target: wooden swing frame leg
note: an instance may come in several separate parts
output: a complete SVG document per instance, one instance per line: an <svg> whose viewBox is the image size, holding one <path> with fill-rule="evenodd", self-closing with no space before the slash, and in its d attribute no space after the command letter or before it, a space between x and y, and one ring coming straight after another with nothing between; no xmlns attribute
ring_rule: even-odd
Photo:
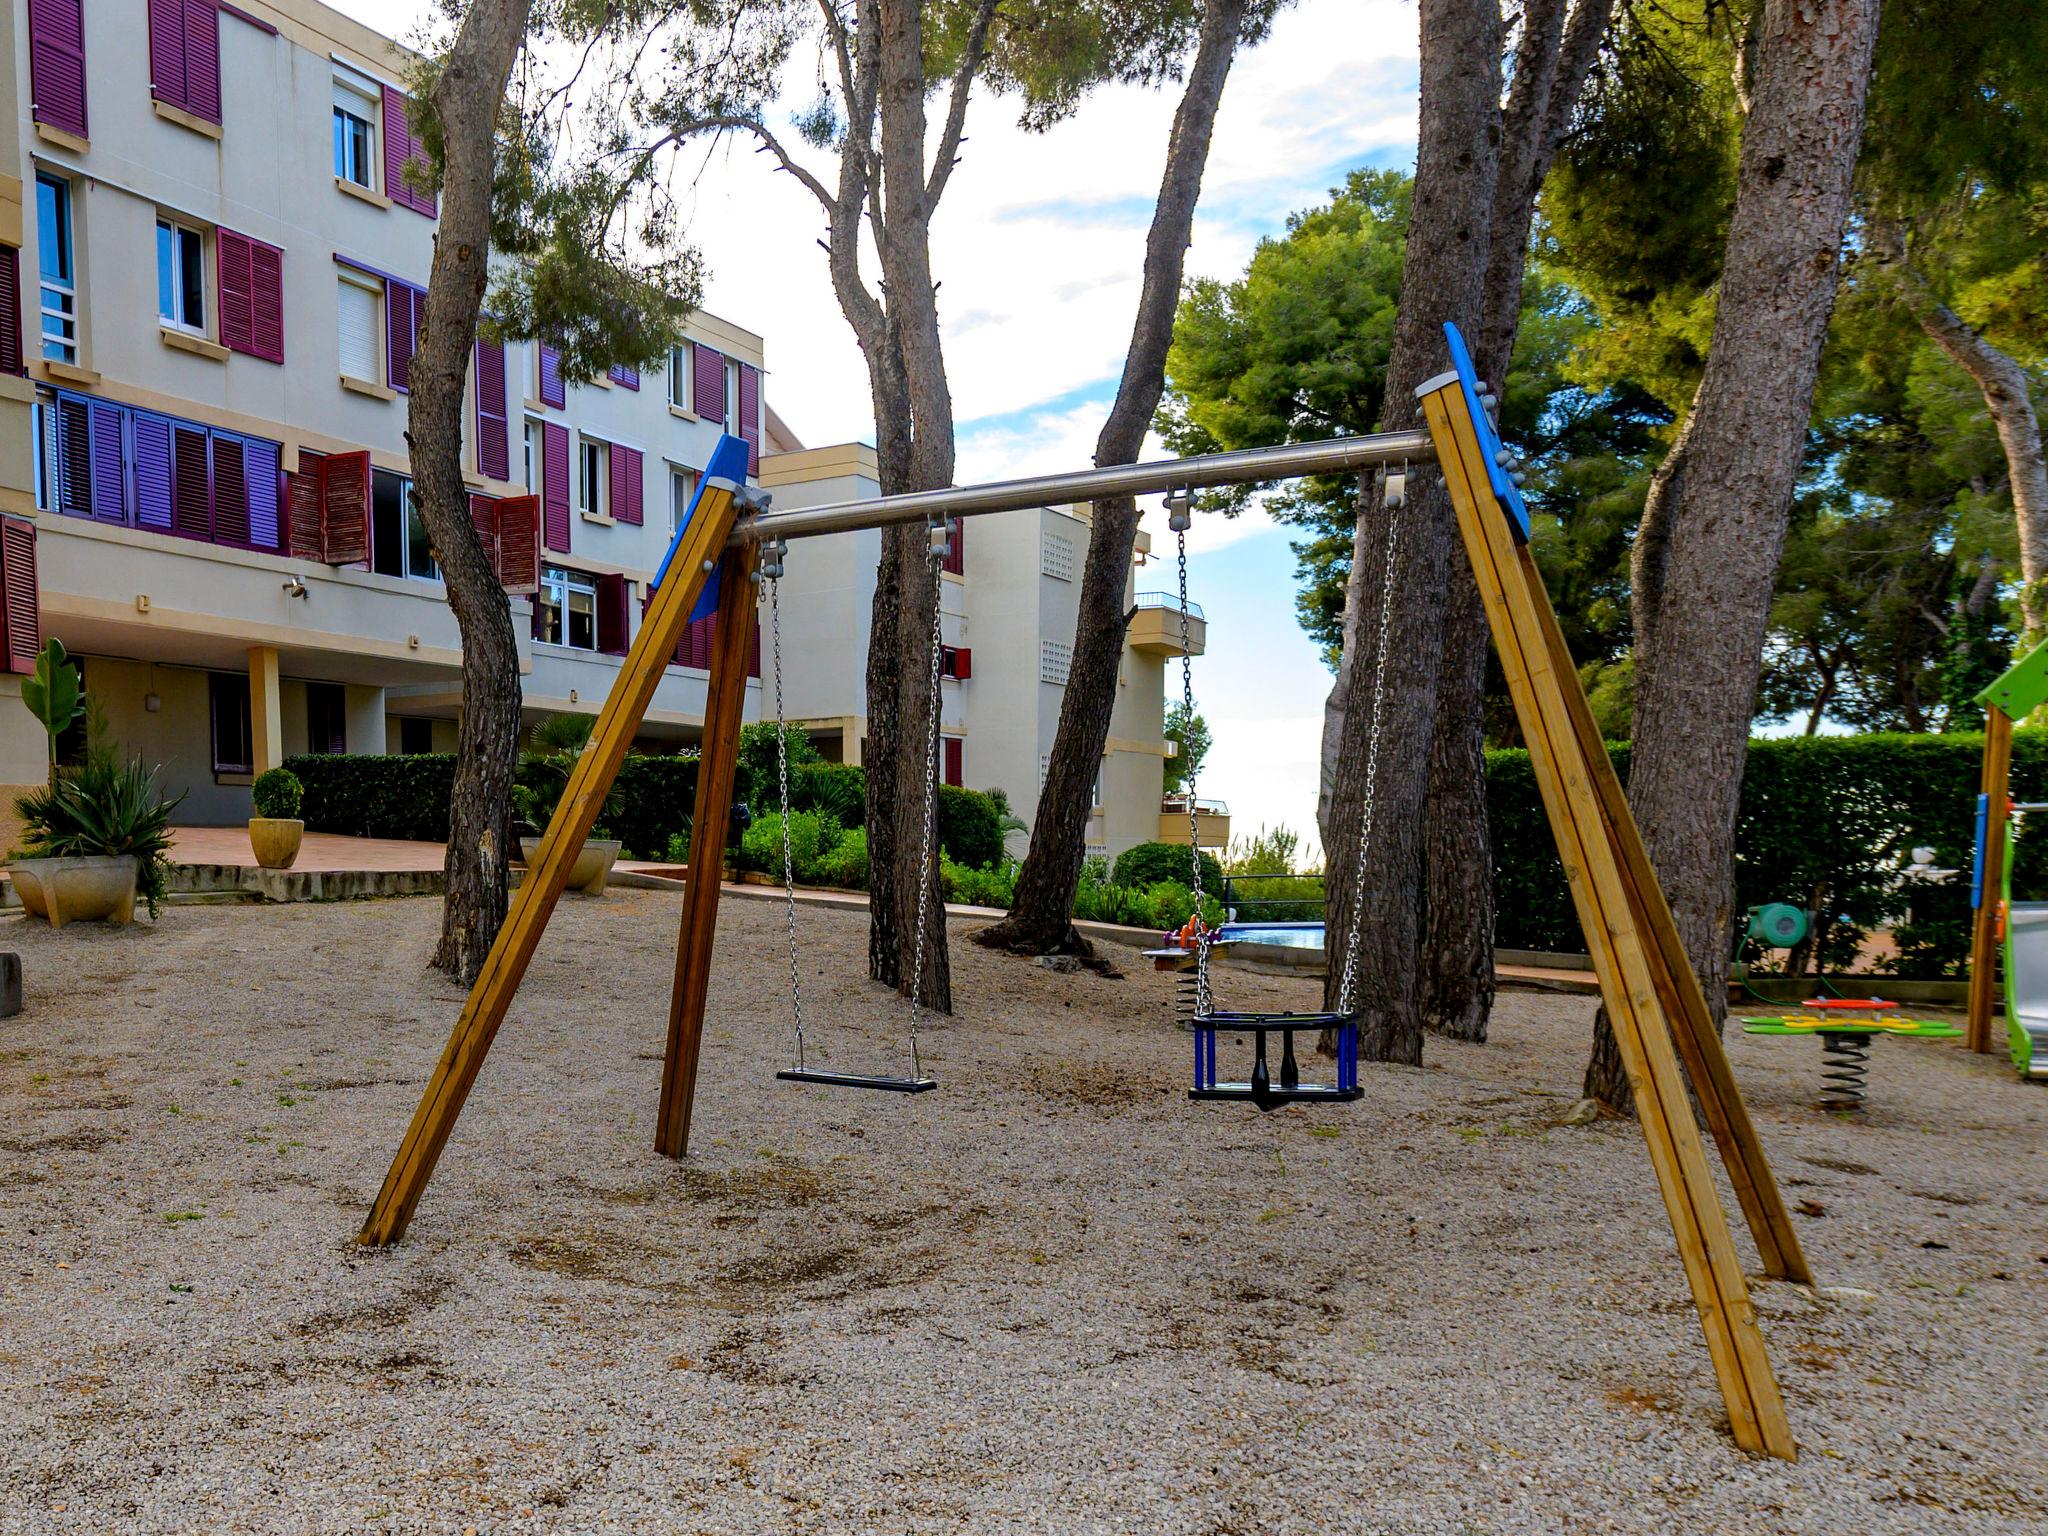
<svg viewBox="0 0 2048 1536"><path fill-rule="evenodd" d="M602 807L711 570L729 538L736 517L734 481L707 476L669 563L669 575L657 588L583 752L578 756L552 819L466 1001L357 1240L368 1246L386 1246L402 1238L569 877L569 872ZM737 587L722 588L721 622L734 610L744 637L752 590L742 577ZM729 759L736 741L729 735L722 748ZM739 688L744 689L744 650L742 645ZM703 774L713 761L708 741Z"/></svg>
<svg viewBox="0 0 2048 1536"><path fill-rule="evenodd" d="M1462 388L1453 374L1421 401L1478 585L1637 1105L1640 1122L1739 1447L1793 1460L1796 1449L1679 1069L1682 1052L1769 1271L1804 1278L1808 1272L1759 1141L1747 1117L1666 904L1597 732L1533 559L1511 531L1490 486L1487 461Z"/></svg>

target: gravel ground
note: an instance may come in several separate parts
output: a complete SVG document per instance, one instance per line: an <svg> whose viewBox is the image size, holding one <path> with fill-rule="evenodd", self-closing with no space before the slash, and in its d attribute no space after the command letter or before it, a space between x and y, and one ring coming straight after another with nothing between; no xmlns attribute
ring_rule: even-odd
<svg viewBox="0 0 2048 1536"><path fill-rule="evenodd" d="M678 901L664 892L565 902L404 1245L372 1254L351 1240L456 1010L457 994L423 970L439 914L434 901L171 911L159 930L67 930L0 920L0 946L23 952L31 1005L0 1032L0 1532L1195 1532L2023 1532L2048 1527L2048 1095L1945 1042L1880 1042L1870 1115L1848 1124L1812 1111L1817 1041L1733 1037L1730 1049L1824 1285L1865 1293L1822 1299L1778 1283L1757 1292L1802 1458L1788 1467L1735 1451L1640 1139L1630 1123L1556 1128L1574 1096L1592 1004L1546 993L1503 996L1489 1047L1430 1043L1426 1069L1368 1068L1362 1104L1272 1114L1187 1103L1165 977L1056 975L955 941L960 1018L926 1036L939 1093L909 1099L776 1083L787 1050L774 906L734 900L725 909L693 1158L672 1166L648 1152ZM862 979L863 916L807 912L806 992L833 1065L871 1069L895 1059L901 1015ZM1240 1007L1308 1002L1302 981L1223 973L1223 999Z"/></svg>

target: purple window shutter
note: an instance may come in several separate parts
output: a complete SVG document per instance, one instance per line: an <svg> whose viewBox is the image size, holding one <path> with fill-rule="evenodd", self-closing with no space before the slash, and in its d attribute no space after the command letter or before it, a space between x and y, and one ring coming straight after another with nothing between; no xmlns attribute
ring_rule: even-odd
<svg viewBox="0 0 2048 1536"><path fill-rule="evenodd" d="M0 245L0 374L20 376L25 372L22 330L22 301L19 268L19 251L16 247Z"/></svg>
<svg viewBox="0 0 2048 1536"><path fill-rule="evenodd" d="M277 550L281 547L279 490L280 448L274 443L252 439L243 444L248 514L248 535L251 545L266 550Z"/></svg>
<svg viewBox="0 0 2048 1536"><path fill-rule="evenodd" d="M715 422L723 422L725 414L726 382L725 356L700 343L694 347L693 403L696 416Z"/></svg>
<svg viewBox="0 0 2048 1536"><path fill-rule="evenodd" d="M405 179L404 167L410 155L411 137L405 93L386 88L382 94L383 164L386 197L405 207L413 207L413 194Z"/></svg>
<svg viewBox="0 0 2048 1536"><path fill-rule="evenodd" d="M560 371L558 350L543 344L538 345L538 397L543 405L561 409L565 404L565 391Z"/></svg>
<svg viewBox="0 0 2048 1536"><path fill-rule="evenodd" d="M284 360L282 297L282 250L260 241L248 239L251 302L249 354L281 365Z"/></svg>
<svg viewBox="0 0 2048 1536"><path fill-rule="evenodd" d="M394 279L387 281L386 309L388 356L387 378L391 388L401 392L409 392L409 370L417 339L422 291Z"/></svg>
<svg viewBox="0 0 2048 1536"><path fill-rule="evenodd" d="M509 478L509 430L504 346L500 343L488 341L480 337L477 342L475 359L478 467L487 478L503 481Z"/></svg>
<svg viewBox="0 0 2048 1536"><path fill-rule="evenodd" d="M183 29L185 64L185 99L177 104L193 114L215 123L221 123L222 112L219 47L219 0L183 0Z"/></svg>
<svg viewBox="0 0 2048 1536"><path fill-rule="evenodd" d="M217 230L215 246L218 302L218 334L221 343L232 351L247 353L253 351L253 297L250 267L252 242L241 234L222 228Z"/></svg>
<svg viewBox="0 0 2048 1536"><path fill-rule="evenodd" d="M134 449L136 522L138 526L168 531L173 525L172 492L172 458L170 425L164 418L137 412L134 421Z"/></svg>
<svg viewBox="0 0 2048 1536"><path fill-rule="evenodd" d="M638 368L624 365L615 365L608 370L608 376L613 383L632 391L638 391L640 387L640 377Z"/></svg>
<svg viewBox="0 0 2048 1536"><path fill-rule="evenodd" d="M156 98L183 108L187 91L185 65L186 54L184 0L149 0L149 31L152 91Z"/></svg>
<svg viewBox="0 0 2048 1536"><path fill-rule="evenodd" d="M214 540L220 544L248 545L251 541L244 444L239 438L215 434L212 443Z"/></svg>
<svg viewBox="0 0 2048 1536"><path fill-rule="evenodd" d="M742 363L739 368L738 392L739 433L748 446L749 456L748 474L758 474L761 431L760 371L753 366Z"/></svg>
<svg viewBox="0 0 2048 1536"><path fill-rule="evenodd" d="M91 503L93 517L98 520L119 523L126 522L123 440L123 412L118 405L95 400L90 407L91 439Z"/></svg>
<svg viewBox="0 0 2048 1536"><path fill-rule="evenodd" d="M33 119L83 138L88 135L83 15L83 0L28 0Z"/></svg>
<svg viewBox="0 0 2048 1536"><path fill-rule="evenodd" d="M609 470L611 485L611 514L617 522L639 525L643 523L644 491L643 456L640 450L613 443L609 455Z"/></svg>
<svg viewBox="0 0 2048 1536"><path fill-rule="evenodd" d="M55 482L57 510L70 515L93 516L90 494L91 485L90 416L88 401L61 393L52 407L56 417Z"/></svg>
<svg viewBox="0 0 2048 1536"><path fill-rule="evenodd" d="M570 488L569 433L565 425L547 421L543 426L543 535L545 548L556 553L568 553L570 549Z"/></svg>

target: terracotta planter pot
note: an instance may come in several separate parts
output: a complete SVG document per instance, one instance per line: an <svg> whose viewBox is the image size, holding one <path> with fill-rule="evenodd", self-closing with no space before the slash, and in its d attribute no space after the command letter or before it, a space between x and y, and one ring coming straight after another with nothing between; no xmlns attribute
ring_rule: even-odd
<svg viewBox="0 0 2048 1536"><path fill-rule="evenodd" d="M566 888L590 895L602 895L610 872L621 850L621 843L616 840L586 840L571 868ZM521 837L520 842L523 860L530 871L536 859L541 842L539 838Z"/></svg>
<svg viewBox="0 0 2048 1536"><path fill-rule="evenodd" d="M264 868L291 869L300 852L304 829L304 821L297 819L254 817L247 823L252 849L259 864Z"/></svg>
<svg viewBox="0 0 2048 1536"><path fill-rule="evenodd" d="M26 911L49 921L57 929L71 922L103 921L120 924L132 923L140 861L132 855L47 858L16 861L8 870Z"/></svg>

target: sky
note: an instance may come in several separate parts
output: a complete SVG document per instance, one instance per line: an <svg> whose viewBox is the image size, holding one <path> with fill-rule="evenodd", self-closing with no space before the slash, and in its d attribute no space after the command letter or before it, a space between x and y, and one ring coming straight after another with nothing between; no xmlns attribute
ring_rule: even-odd
<svg viewBox="0 0 2048 1536"><path fill-rule="evenodd" d="M1013 101L982 94L971 104L965 145L934 224L933 262L958 430L957 474L962 483L1086 467L1116 387L1138 296L1144 243L1179 88L1113 88L1094 94L1073 117L1044 135L1020 130ZM1416 128L1416 14L1411 0L1296 0L1261 47L1238 56L1223 99L1186 267L1189 276L1238 276L1261 238L1283 232L1288 214L1321 202L1355 165L1412 166ZM1197 791L1229 803L1238 835L1285 823L1313 843L1320 715L1330 676L1295 620L1293 560L1286 531L1257 516L1199 519L1190 537L1190 594L1209 617L1208 654L1195 662L1195 698L1216 739ZM822 213L808 194L745 139L693 149L675 186L707 268L705 308L766 336L767 400L807 445L873 438L865 372L824 270ZM394 36L408 37L429 7L420 0L331 0L344 10ZM1138 571L1140 591L1174 587L1171 558ZM1171 537L1156 505L1144 514L1157 551L1171 556ZM806 69L791 100L815 94Z"/></svg>

